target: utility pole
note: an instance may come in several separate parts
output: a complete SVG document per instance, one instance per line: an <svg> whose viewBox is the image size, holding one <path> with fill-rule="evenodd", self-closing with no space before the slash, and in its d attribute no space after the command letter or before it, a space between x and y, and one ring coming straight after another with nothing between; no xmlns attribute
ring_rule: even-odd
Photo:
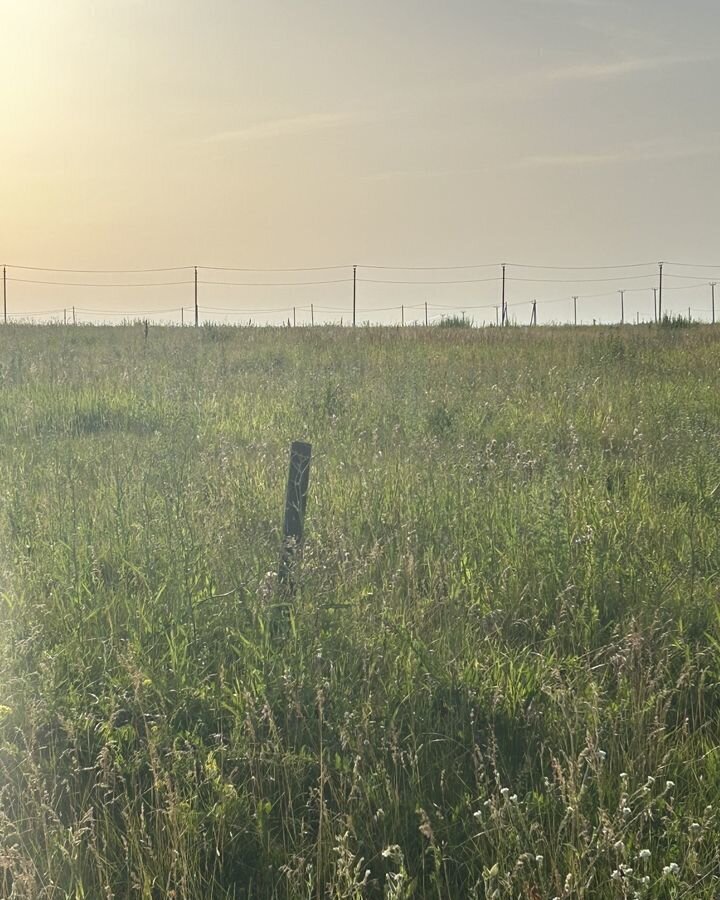
<svg viewBox="0 0 720 900"><path fill-rule="evenodd" d="M658 321L657 294L657 287L653 287L654 301L654 320L656 324Z"/></svg>
<svg viewBox="0 0 720 900"><path fill-rule="evenodd" d="M401 305L401 327L404 327L405 322L404 321L404 305Z"/></svg>
<svg viewBox="0 0 720 900"><path fill-rule="evenodd" d="M297 326L296 325L296 309L297 308L293 307L293 327Z"/></svg>
<svg viewBox="0 0 720 900"><path fill-rule="evenodd" d="M506 264L502 264L502 293L501 297L502 307L502 324L504 325L508 324L507 321L507 312L505 295L506 275Z"/></svg>
<svg viewBox="0 0 720 900"><path fill-rule="evenodd" d="M574 314L574 325L577 326L577 301L578 297L577 296L573 296Z"/></svg>
<svg viewBox="0 0 720 900"><path fill-rule="evenodd" d="M658 310L658 320L661 324L662 320L662 298L663 276L663 262L659 262L659 287Z"/></svg>
<svg viewBox="0 0 720 900"><path fill-rule="evenodd" d="M311 326L314 326L314 304L311 304Z"/></svg>
<svg viewBox="0 0 720 900"><path fill-rule="evenodd" d="M184 309L182 306L180 310L181 312L181 327L185 326L184 325Z"/></svg>
<svg viewBox="0 0 720 900"><path fill-rule="evenodd" d="M64 312L64 325L67 325L67 309L65 308L63 312Z"/></svg>
<svg viewBox="0 0 720 900"><path fill-rule="evenodd" d="M710 282L711 289L712 307L712 324L715 324L715 287L718 282Z"/></svg>
<svg viewBox="0 0 720 900"><path fill-rule="evenodd" d="M199 320L198 297L198 275L197 266L194 269L194 303L195 323L195 327L199 327Z"/></svg>
<svg viewBox="0 0 720 900"><path fill-rule="evenodd" d="M624 323L624 290L619 290L618 293L620 294L621 306L621 325L625 324Z"/></svg>
<svg viewBox="0 0 720 900"><path fill-rule="evenodd" d="M3 306L4 324L7 324L7 302L6 279L6 268L4 265L3 270Z"/></svg>
<svg viewBox="0 0 720 900"><path fill-rule="evenodd" d="M537 326L536 300L532 300L531 326Z"/></svg>
<svg viewBox="0 0 720 900"><path fill-rule="evenodd" d="M428 305L426 301L424 305L425 307L425 326L428 326Z"/></svg>
<svg viewBox="0 0 720 900"><path fill-rule="evenodd" d="M357 273L357 267L356 264L353 268L353 321L352 323L354 328L356 325L356 295Z"/></svg>
<svg viewBox="0 0 720 900"><path fill-rule="evenodd" d="M76 321L75 306L73 306L72 311L73 321L73 325L76 325Z"/></svg>

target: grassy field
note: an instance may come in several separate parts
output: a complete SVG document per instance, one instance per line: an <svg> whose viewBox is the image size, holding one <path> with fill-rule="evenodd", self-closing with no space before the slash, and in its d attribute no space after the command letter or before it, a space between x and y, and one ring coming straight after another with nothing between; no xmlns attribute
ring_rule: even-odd
<svg viewBox="0 0 720 900"><path fill-rule="evenodd" d="M720 892L720 331L707 326L570 329L161 329L8 326L0 331L0 892L3 898L480 898L718 898ZM314 450L302 576L288 619L276 581L288 447L292 439L311 440Z"/></svg>

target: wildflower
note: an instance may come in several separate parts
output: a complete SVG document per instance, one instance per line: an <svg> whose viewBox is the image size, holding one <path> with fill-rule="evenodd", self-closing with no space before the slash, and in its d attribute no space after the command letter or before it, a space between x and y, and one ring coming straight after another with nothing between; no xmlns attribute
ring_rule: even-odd
<svg viewBox="0 0 720 900"><path fill-rule="evenodd" d="M654 784L655 780L654 776L648 775L647 780L647 785L649 786L653 784Z"/></svg>
<svg viewBox="0 0 720 900"><path fill-rule="evenodd" d="M535 859L536 863L540 865L544 862L544 856L539 854L535 856Z"/></svg>
<svg viewBox="0 0 720 900"><path fill-rule="evenodd" d="M598 756L599 756L601 760L605 760L607 756L607 755L606 751L602 750L598 750Z"/></svg>
<svg viewBox="0 0 720 900"><path fill-rule="evenodd" d="M645 886L648 886L650 882L650 876L646 875L640 879L642 884Z"/></svg>
<svg viewBox="0 0 720 900"><path fill-rule="evenodd" d="M481 819L483 814L482 810L478 810L473 813L473 817L477 820Z"/></svg>
<svg viewBox="0 0 720 900"><path fill-rule="evenodd" d="M614 850L619 853L624 853L625 851L625 845L623 841L622 840L618 840L614 845Z"/></svg>
<svg viewBox="0 0 720 900"><path fill-rule="evenodd" d="M689 827L690 832L694 834L700 833L701 829L701 825L697 822L692 822L690 826Z"/></svg>
<svg viewBox="0 0 720 900"><path fill-rule="evenodd" d="M641 849L638 855L641 860L646 860L650 858L651 856L651 851L648 849Z"/></svg>
<svg viewBox="0 0 720 900"><path fill-rule="evenodd" d="M679 865L675 862L671 862L670 864L663 867L663 875L677 875L679 872Z"/></svg>
<svg viewBox="0 0 720 900"><path fill-rule="evenodd" d="M631 814L632 810L629 806L623 806L621 810L622 814L627 817Z"/></svg>
<svg viewBox="0 0 720 900"><path fill-rule="evenodd" d="M508 787L502 787L500 791L501 795L505 798L507 798L510 792Z"/></svg>
<svg viewBox="0 0 720 900"><path fill-rule="evenodd" d="M518 798L517 794L514 794L509 797L510 802L517 802Z"/></svg>
<svg viewBox="0 0 720 900"><path fill-rule="evenodd" d="M665 785L665 789L668 791L672 790L675 786L674 782L670 780L667 780Z"/></svg>

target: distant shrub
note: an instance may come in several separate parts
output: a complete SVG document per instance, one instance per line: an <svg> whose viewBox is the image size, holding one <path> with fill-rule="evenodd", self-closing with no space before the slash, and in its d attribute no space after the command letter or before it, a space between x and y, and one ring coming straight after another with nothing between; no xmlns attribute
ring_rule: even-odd
<svg viewBox="0 0 720 900"><path fill-rule="evenodd" d="M673 328L685 328L699 323L697 322L693 322L691 319L680 314L673 316L669 316L665 314L662 319L660 324L664 327Z"/></svg>
<svg viewBox="0 0 720 900"><path fill-rule="evenodd" d="M438 324L438 327L445 328L464 328L471 327L472 323L471 320L455 315L451 316L443 317Z"/></svg>

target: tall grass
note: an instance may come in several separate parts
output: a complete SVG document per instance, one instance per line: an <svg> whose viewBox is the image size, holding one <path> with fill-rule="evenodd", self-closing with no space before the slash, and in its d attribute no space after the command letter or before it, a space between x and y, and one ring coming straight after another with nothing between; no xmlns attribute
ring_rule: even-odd
<svg viewBox="0 0 720 900"><path fill-rule="evenodd" d="M169 329L49 328L9 326L0 334L0 896L23 898L516 898L717 897L720 890L718 803L720 788L720 447L719 338L712 327L576 329ZM314 453L302 575L285 633L277 634L277 569L288 444L295 438L313 441Z"/></svg>

